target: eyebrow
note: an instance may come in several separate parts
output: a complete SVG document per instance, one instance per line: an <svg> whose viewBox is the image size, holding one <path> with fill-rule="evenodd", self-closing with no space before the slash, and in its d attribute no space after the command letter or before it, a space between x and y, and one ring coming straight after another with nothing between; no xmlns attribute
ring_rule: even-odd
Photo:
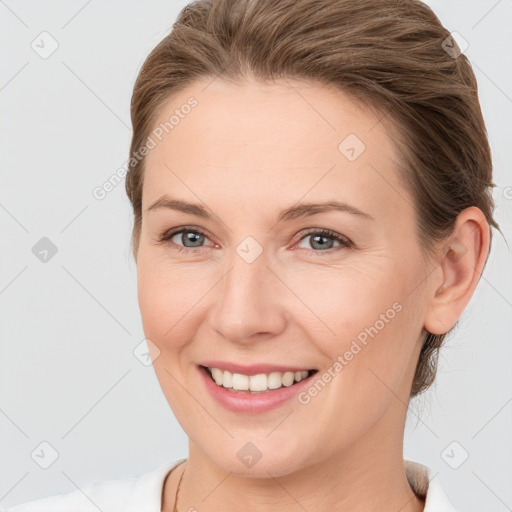
<svg viewBox="0 0 512 512"><path fill-rule="evenodd" d="M278 218L278 222L291 220L305 217L329 211L339 211L348 213L362 217L371 220L375 220L371 215L345 202L339 201L331 201L322 203L299 203L280 212ZM200 218L209 219L213 217L206 208L201 205L174 199L166 195L163 195L145 210L148 212L158 209L165 208L183 212L200 217Z"/></svg>

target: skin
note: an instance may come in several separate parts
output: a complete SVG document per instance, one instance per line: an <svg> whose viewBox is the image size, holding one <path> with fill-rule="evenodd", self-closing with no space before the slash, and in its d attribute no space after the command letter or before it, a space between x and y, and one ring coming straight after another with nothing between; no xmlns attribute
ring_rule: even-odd
<svg viewBox="0 0 512 512"><path fill-rule="evenodd" d="M472 296L489 249L489 228L481 211L473 206L460 213L453 235L438 246L430 262L423 257L416 235L416 218L411 196L398 179L391 127L369 108L356 104L346 95L320 85L289 80L265 85L250 81L238 86L218 80L194 83L161 108L156 125L165 121L193 95L199 103L146 157L141 238L137 256L139 302L145 335L151 342L154 369L169 405L189 438L189 459L169 474L163 489L163 511L172 511L179 477L185 469L179 495L179 510L226 511L264 510L269 511L421 511L425 504L410 490L403 461L403 433L412 380L425 330L441 334L452 328ZM209 359L254 363L278 363L318 369L321 376L366 328L372 325L397 302L402 308L307 405L293 399L274 410L254 416L227 411L208 394L195 366ZM341 199L372 216L373 220L341 211L322 212L309 217L277 222L278 212L299 202L322 202ZM210 220L166 208L146 210L163 194L205 206L214 215ZM205 230L201 249L177 234L164 244L157 241L164 232L183 226ZM346 248L330 237L324 250L305 229L329 229L350 239L354 245ZM351 162L337 148L350 132L364 142L366 149ZM251 264L237 254L236 247L250 235L264 250ZM236 453L249 441L263 454L254 467L244 467ZM187 244L192 251L184 254L175 248Z"/></svg>

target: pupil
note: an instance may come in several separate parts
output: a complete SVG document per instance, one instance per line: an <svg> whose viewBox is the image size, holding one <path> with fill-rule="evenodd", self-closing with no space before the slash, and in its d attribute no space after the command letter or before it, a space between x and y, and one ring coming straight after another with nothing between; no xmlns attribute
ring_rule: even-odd
<svg viewBox="0 0 512 512"><path fill-rule="evenodd" d="M320 235L318 235L313 237L313 245L312 243L313 247L315 243L319 243L316 241L319 239L327 240L328 241L329 239L330 238ZM324 248L327 246L325 245L329 245L328 242L327 243L321 243L319 244L319 248ZM328 248L330 248L329 246Z"/></svg>
<svg viewBox="0 0 512 512"><path fill-rule="evenodd" d="M186 241L194 243L199 241L200 242L203 235L190 232L187 232L185 238Z"/></svg>

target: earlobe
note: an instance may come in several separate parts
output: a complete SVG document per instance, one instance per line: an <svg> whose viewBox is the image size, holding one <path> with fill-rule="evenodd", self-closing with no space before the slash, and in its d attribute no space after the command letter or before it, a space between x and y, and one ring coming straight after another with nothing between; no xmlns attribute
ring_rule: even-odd
<svg viewBox="0 0 512 512"><path fill-rule="evenodd" d="M461 212L458 217L453 232L442 246L438 269L442 276L442 283L431 290L431 298L427 307L424 328L433 334L443 334L452 329L468 304L477 285L485 264L489 250L490 237L489 226L482 211L476 207L470 207Z"/></svg>

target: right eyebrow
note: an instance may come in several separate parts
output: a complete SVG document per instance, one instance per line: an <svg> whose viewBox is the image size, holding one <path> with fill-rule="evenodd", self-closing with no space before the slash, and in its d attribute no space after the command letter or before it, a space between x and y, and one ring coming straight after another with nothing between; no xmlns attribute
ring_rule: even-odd
<svg viewBox="0 0 512 512"><path fill-rule="evenodd" d="M170 198L169 196L163 195L156 201L152 205L147 208L147 212L158 209L163 208L171 209L194 215L203 218L208 219L212 217L207 210L201 205Z"/></svg>

